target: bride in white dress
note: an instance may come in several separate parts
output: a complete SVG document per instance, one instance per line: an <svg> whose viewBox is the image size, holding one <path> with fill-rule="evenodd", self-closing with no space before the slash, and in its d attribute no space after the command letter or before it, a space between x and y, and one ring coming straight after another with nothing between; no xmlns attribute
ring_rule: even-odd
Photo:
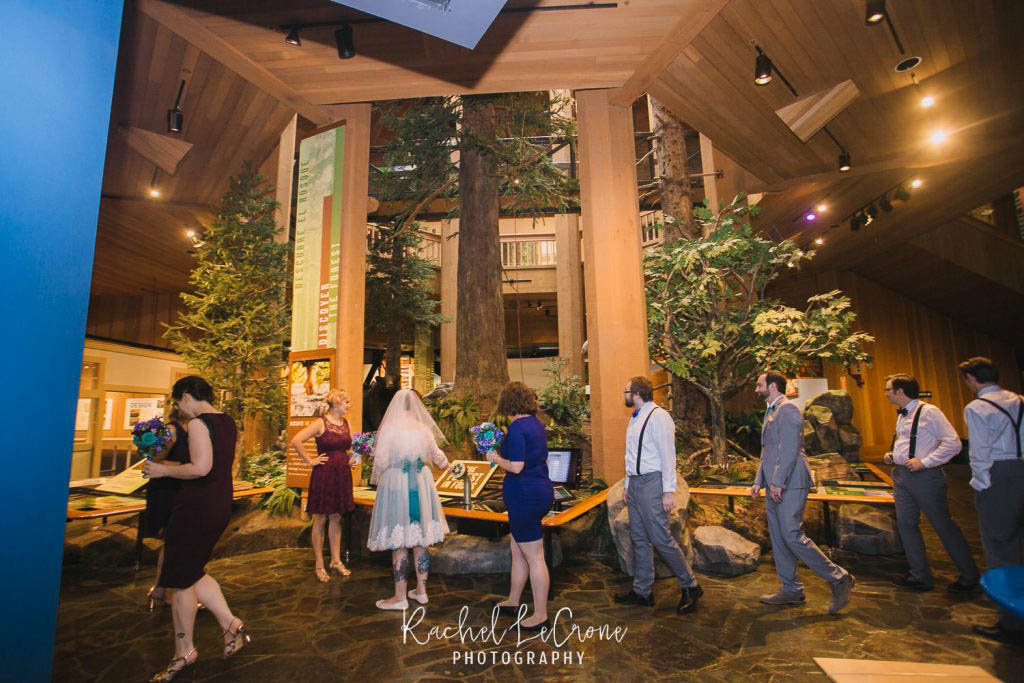
<svg viewBox="0 0 1024 683"><path fill-rule="evenodd" d="M395 587L394 596L376 603L379 609L402 610L408 608L408 598L427 604L426 581L429 573L430 559L427 547L442 542L449 530L434 483L430 465L449 468L448 460L438 445L445 438L414 390L402 389L394 396L379 427L374 448L371 481L377 489L368 536L368 548L372 551L392 550L392 564ZM410 549L413 553L416 589L406 592Z"/></svg>

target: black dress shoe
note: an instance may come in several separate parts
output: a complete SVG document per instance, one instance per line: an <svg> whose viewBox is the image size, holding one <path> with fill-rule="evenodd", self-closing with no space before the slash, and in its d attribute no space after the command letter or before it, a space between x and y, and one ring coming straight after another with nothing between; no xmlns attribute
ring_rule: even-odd
<svg viewBox="0 0 1024 683"><path fill-rule="evenodd" d="M520 605L511 606L513 605L501 605L499 600L492 603L492 612L494 607L497 607L500 615L507 616L516 616L520 608Z"/></svg>
<svg viewBox="0 0 1024 683"><path fill-rule="evenodd" d="M699 599L703 594L703 589L699 584L692 587L682 588L680 600L676 609L677 613L681 615L691 612L696 608Z"/></svg>
<svg viewBox="0 0 1024 683"><path fill-rule="evenodd" d="M1008 644L1019 645L1024 644L1024 633L1007 630L997 623L993 625L975 625L971 627L974 633L999 642Z"/></svg>
<svg viewBox="0 0 1024 683"><path fill-rule="evenodd" d="M653 592L646 596L642 596L631 590L629 592L615 595L614 600L617 604L637 605L649 607L653 607L654 603L654 599Z"/></svg>
<svg viewBox="0 0 1024 683"><path fill-rule="evenodd" d="M955 594L970 594L979 590L980 586L978 582L971 583L964 581L962 576L948 586L947 591Z"/></svg>
<svg viewBox="0 0 1024 683"><path fill-rule="evenodd" d="M902 589L920 592L927 592L933 590L933 586L917 580L908 575L903 576L903 577L890 581L891 585Z"/></svg>
<svg viewBox="0 0 1024 683"><path fill-rule="evenodd" d="M545 620L545 621L532 626L526 626L519 623L519 628L521 631L532 632L538 632L544 629L551 630L551 624L550 619Z"/></svg>

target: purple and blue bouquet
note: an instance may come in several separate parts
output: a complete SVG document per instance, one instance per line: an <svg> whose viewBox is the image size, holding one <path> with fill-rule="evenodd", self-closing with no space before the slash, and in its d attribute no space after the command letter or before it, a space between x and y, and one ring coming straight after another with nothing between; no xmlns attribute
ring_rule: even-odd
<svg viewBox="0 0 1024 683"><path fill-rule="evenodd" d="M152 460L155 455L162 451L170 444L172 437L170 429L158 418L154 417L148 420L138 422L132 426L133 443L147 460Z"/></svg>
<svg viewBox="0 0 1024 683"><path fill-rule="evenodd" d="M482 455L486 455L488 452L497 450L501 443L504 437L504 432L492 422L485 422L481 424L470 428L477 451Z"/></svg>
<svg viewBox="0 0 1024 683"><path fill-rule="evenodd" d="M357 432L353 434L352 445L352 450L364 461L372 455L377 435L377 432Z"/></svg>

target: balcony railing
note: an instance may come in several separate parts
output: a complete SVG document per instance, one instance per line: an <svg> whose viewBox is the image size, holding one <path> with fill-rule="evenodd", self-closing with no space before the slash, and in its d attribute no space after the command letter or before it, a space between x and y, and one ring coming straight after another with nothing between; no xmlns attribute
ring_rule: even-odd
<svg viewBox="0 0 1024 683"><path fill-rule="evenodd" d="M533 235L524 236L501 236L501 256L503 268L525 268L548 267L556 265L556 242L553 234Z"/></svg>

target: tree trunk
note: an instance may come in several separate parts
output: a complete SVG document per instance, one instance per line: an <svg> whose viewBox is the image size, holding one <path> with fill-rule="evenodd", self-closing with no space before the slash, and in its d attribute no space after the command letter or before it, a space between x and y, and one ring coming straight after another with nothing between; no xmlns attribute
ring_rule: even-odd
<svg viewBox="0 0 1024 683"><path fill-rule="evenodd" d="M399 315L397 302L393 301L390 307L392 314L388 316L388 321L385 342L385 380L388 388L395 392L401 388L401 357L402 323L401 315ZM391 273L393 278L402 271L402 264L405 255L401 240L394 236L390 256L392 262ZM398 283L392 283L392 292L397 288Z"/></svg>
<svg viewBox="0 0 1024 683"><path fill-rule="evenodd" d="M651 97L651 107L657 148L656 152L657 170L661 187L661 208L667 218L664 228L664 240L667 245L682 239L696 238L700 233L693 216L691 181L686 161L688 156L684 125L667 108L655 99ZM672 380L672 414L681 425L684 437L691 441L706 434L709 411L707 398L693 384L673 375Z"/></svg>
<svg viewBox="0 0 1024 683"><path fill-rule="evenodd" d="M719 392L713 392L709 402L711 425L712 462L717 465L724 465L727 461L726 429L724 400Z"/></svg>
<svg viewBox="0 0 1024 683"><path fill-rule="evenodd" d="M455 388L457 394L474 396L486 413L492 408L502 387L509 381L505 340L502 276L498 220L499 200L495 160L492 154L477 144L496 140L495 111L493 101L489 96L463 96L463 132L460 150L459 189L460 205L457 306L457 342Z"/></svg>

